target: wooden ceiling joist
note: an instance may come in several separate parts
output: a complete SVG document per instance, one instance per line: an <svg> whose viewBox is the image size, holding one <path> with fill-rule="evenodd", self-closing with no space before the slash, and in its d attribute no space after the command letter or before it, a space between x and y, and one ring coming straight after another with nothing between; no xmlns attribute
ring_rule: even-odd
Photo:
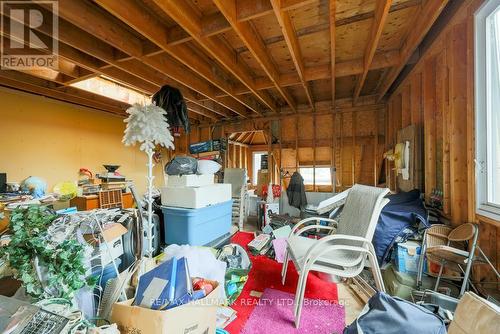
<svg viewBox="0 0 500 334"><path fill-rule="evenodd" d="M187 102L187 108L193 112L200 115L204 116L213 120L219 120L220 118L220 116L206 109L202 108L202 107L191 102Z"/></svg>
<svg viewBox="0 0 500 334"><path fill-rule="evenodd" d="M144 63L183 85L188 87L217 102L216 94L218 90L209 83L202 79L178 62L162 54L149 57L142 57L142 41L139 50L138 43L133 43L123 48L121 40L129 39L138 40L136 36L124 28L117 22L96 7L89 4L84 1L65 1L59 3L59 14L64 20L60 20L60 40L64 34L69 35L72 29L67 23L68 33L61 26L65 19L80 28L73 32L73 38L65 40L66 43L78 44L82 40L87 44L83 49L87 52L91 52L96 48L100 59L122 69L126 69L127 61L115 62L115 52L109 53L103 51L109 48L110 45L116 48L121 47L120 51L128 54L140 60ZM240 115L245 115L247 111L245 107L236 101L228 107L236 113ZM108 34L108 30L121 31L124 35L120 37L115 34ZM92 48L92 44L97 44L97 47ZM91 26L87 22L95 22Z"/></svg>
<svg viewBox="0 0 500 334"><path fill-rule="evenodd" d="M330 22L326 22L304 27L295 31L298 38L306 38L323 31L330 29ZM336 28L366 20L372 19L375 15L375 11L368 11L356 15L338 19L335 22ZM397 3L392 5L389 10L389 13L391 13L421 5L422 0L408 0L406 1ZM266 47L270 47L274 44L280 43L284 41L284 37L281 35L277 35L263 40ZM249 50L245 46L235 49L239 53L244 52ZM268 6L271 7L269 1L267 0ZM257 15L258 18L265 15ZM248 0L241 0L244 2Z"/></svg>
<svg viewBox="0 0 500 334"><path fill-rule="evenodd" d="M258 91L255 87L252 76L246 68L237 62L235 53L220 40L218 36L203 36L202 32L201 17L191 8L187 2L183 1L153 0L157 5L193 37L200 46L240 81L268 108L275 112L277 108L276 104L268 92L262 91Z"/></svg>
<svg viewBox="0 0 500 334"><path fill-rule="evenodd" d="M158 87L136 76L113 68L99 68L106 63L93 56L98 56L107 59L112 59L113 48L103 44L103 43L75 27L63 20L59 20L59 26L60 30L59 37L59 68L62 63L65 68L65 62L80 66L79 72L81 73L81 77L66 79L62 82L65 86L81 79L87 78L92 76L90 72L101 74L111 77L118 81L147 94L151 94L157 91ZM46 36L37 36L43 40L52 35L52 29L49 22L44 22L35 29ZM83 50L93 50L94 48L98 51L90 55L65 44L65 42L75 43ZM111 55L104 52L106 46Z"/></svg>
<svg viewBox="0 0 500 334"><path fill-rule="evenodd" d="M389 71L379 93L378 101L382 100L389 89L414 52L422 41L434 23L448 3L448 0L433 0L431 1L427 1L422 6L419 12L415 17L414 21L411 25L407 36L400 51L400 56L399 63Z"/></svg>
<svg viewBox="0 0 500 334"><path fill-rule="evenodd" d="M363 59L358 59L358 60L335 63L335 78L361 74L363 71ZM389 51L384 53L376 54L370 66L370 70L373 70L390 67L394 66L399 63L399 51ZM332 74L330 64L305 68L305 80L309 82L310 81L331 79ZM297 74L297 73L280 74L280 85L283 87L293 86L302 84ZM274 87L274 85L268 78L260 77L255 79L257 89L269 89ZM235 88L235 94L247 94L250 92L244 87L240 86Z"/></svg>
<svg viewBox="0 0 500 334"><path fill-rule="evenodd" d="M56 85L52 82L37 78L30 75L15 71L2 70L0 73L0 85L31 93L33 93L53 98L57 100L64 101L104 111L123 116L125 111L128 106L127 104L94 94L69 87L65 87L65 91L58 90Z"/></svg>
<svg viewBox="0 0 500 334"><path fill-rule="evenodd" d="M392 0L380 0L376 2L375 15L373 19L370 37L365 51L364 58L364 65L362 74L358 77L354 93L353 102L356 103L365 82L371 64L379 43L380 38L392 4Z"/></svg>
<svg viewBox="0 0 500 334"><path fill-rule="evenodd" d="M295 68L299 77L306 94L308 100L312 108L314 109L314 101L312 95L311 90L308 83L305 79L305 68L302 55L297 37L292 23L288 13L282 8L282 4L283 0L270 0L272 6L275 14L278 20L280 26L289 51L295 66Z"/></svg>
<svg viewBox="0 0 500 334"><path fill-rule="evenodd" d="M295 109L295 101L288 91L285 90L279 83L279 78L280 74L267 51L265 46L261 38L250 22L240 22L237 18L237 7L236 0L214 0L214 2L218 8L230 24L233 29L240 38L245 44L271 80L278 91L287 103L292 109Z"/></svg>
<svg viewBox="0 0 500 334"><path fill-rule="evenodd" d="M236 96L229 81L224 78L217 75L218 71L214 71L214 64L210 64L207 60L202 58L194 52L186 45L177 45L173 46L168 43L168 37L165 31L169 29L160 21L155 17L146 11L134 0L124 0L120 1L110 0L94 0L95 2L128 25L129 25L171 56L188 67L193 71L216 86L230 96L249 108L255 111L255 103L246 97Z"/></svg>

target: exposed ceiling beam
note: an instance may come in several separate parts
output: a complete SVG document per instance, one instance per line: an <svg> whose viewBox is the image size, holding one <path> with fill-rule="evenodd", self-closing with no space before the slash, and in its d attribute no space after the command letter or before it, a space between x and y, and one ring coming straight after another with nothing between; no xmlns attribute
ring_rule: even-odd
<svg viewBox="0 0 500 334"><path fill-rule="evenodd" d="M273 10L269 0L237 0L237 9L238 21L243 22L264 16L274 14ZM225 32L231 29L230 25L223 17L217 16L212 18L212 20L218 19L218 23L202 21L204 34L211 36ZM176 45L184 43L192 40L191 36L184 31L181 26L174 26L167 31L169 44ZM335 26L338 27L370 19L374 17L375 11L371 10L347 17L336 20ZM305 36L330 29L330 22L326 22L318 25L306 27L296 31L298 37ZM389 11L390 13L420 5L423 0L408 0L403 2L399 2L391 6ZM279 35L263 40L266 46L284 41L283 36ZM237 53L247 51L247 47L238 48ZM301 4L305 5L309 2L304 0ZM205 26L205 24L210 24L210 26Z"/></svg>
<svg viewBox="0 0 500 334"><path fill-rule="evenodd" d="M191 8L187 2L182 1L154 0L157 5L193 37L202 47L205 51L213 57L248 88L264 105L273 111L277 110L275 102L267 92L263 91L259 91L255 88L252 76L246 68L237 62L234 51L227 47L218 36L202 36L202 30L201 19L197 13Z"/></svg>
<svg viewBox="0 0 500 334"><path fill-rule="evenodd" d="M125 112L129 105L118 101L70 87L65 87L65 91L57 90L57 84L16 71L1 70L0 73L0 85L12 88L34 94L42 95L62 101L68 102L108 112L119 115L124 116Z"/></svg>
<svg viewBox="0 0 500 334"><path fill-rule="evenodd" d="M214 64L203 58L186 45L177 45L173 46L168 43L168 36L164 33L169 29L161 21L147 11L134 0L123 0L119 1L113 0L93 0L99 5L141 34L178 61L182 63L199 75L210 82L230 96L254 111L257 111L255 102L245 96L238 96L234 95L232 86L226 75L217 75L223 72L214 65Z"/></svg>
<svg viewBox="0 0 500 334"><path fill-rule="evenodd" d="M372 61L374 56L387 19L392 2L392 0L378 0L375 5L376 6L374 19L373 19L370 37L364 54L364 63L363 72L357 79L353 99L354 104L356 103L359 96L363 87Z"/></svg>
<svg viewBox="0 0 500 334"><path fill-rule="evenodd" d="M59 15L63 18L72 22L77 28L63 20L59 19L59 39L72 46L105 62L146 80L151 80L151 73L153 78L159 77L157 71L177 82L169 84L181 88L183 95L187 97L185 86L218 103L217 90L212 85L201 79L177 62L166 58L162 55L139 57L142 63L130 70L129 65L130 61L117 61L116 59L123 58L124 52L111 47L108 42L113 45L122 45L119 41L109 42L113 35L108 36L107 31L111 29L123 30L124 29L96 8L83 1L64 1L59 3ZM244 115L248 110L235 100L221 104L236 113ZM130 32L126 31L126 37L136 39ZM163 77L161 85L168 83L167 79ZM140 50L129 51L136 56ZM148 65L153 69L149 70L144 64Z"/></svg>
<svg viewBox="0 0 500 334"><path fill-rule="evenodd" d="M335 24L336 16L336 0L329 0L329 12L330 34L330 66L331 92L332 102L335 101L335 96L336 88L335 84L336 74L335 76L336 70L335 68L336 64L336 28Z"/></svg>
<svg viewBox="0 0 500 334"><path fill-rule="evenodd" d="M215 113L203 108L198 105L192 103L192 102L188 102L186 103L188 110L194 111L193 112L198 114L209 118L215 120L219 120L221 117Z"/></svg>
<svg viewBox="0 0 500 334"><path fill-rule="evenodd" d="M386 77L378 96L378 101L381 101L395 80L423 39L443 10L448 2L448 0L433 0L426 2L415 16L414 22L410 26L409 34L406 38L400 51L400 57L399 64L391 69Z"/></svg>
<svg viewBox="0 0 500 334"><path fill-rule="evenodd" d="M363 59L358 59L358 60L343 62L335 64L335 78L361 74L363 71ZM394 66L399 63L399 51L390 51L384 53L376 54L370 66L370 70L380 69ZM306 81L323 80L331 79L332 76L330 64L311 67L306 67L304 73ZM297 73L293 72L280 75L279 85L283 87L301 85L301 81ZM266 77L261 77L255 79L257 89L269 89L274 87L273 81ZM235 94L249 94L248 88L240 86L235 88Z"/></svg>
<svg viewBox="0 0 500 334"><path fill-rule="evenodd" d="M308 83L305 79L304 71L305 69L299 43L292 23L288 13L284 10L282 8L281 4L284 0L270 0L272 6L282 31L284 38L298 74L301 82L306 94L308 100L312 108L314 108L314 102L311 90Z"/></svg>
<svg viewBox="0 0 500 334"><path fill-rule="evenodd" d="M236 0L214 0L214 2L218 8L230 24L235 32L245 44L273 83L275 87L287 103L292 109L295 109L295 102L291 94L279 85L279 72L268 53L264 44L259 34L250 22L239 22L237 19L237 13Z"/></svg>
<svg viewBox="0 0 500 334"><path fill-rule="evenodd" d="M366 20L372 19L375 15L375 11L368 11L356 15L335 20L335 24L336 28L346 25ZM297 37L302 38L302 37L307 38L314 37L310 35L330 29L330 21L318 24L309 26L296 30ZM389 12L391 13L420 5L422 0L409 0L391 5ZM268 48L274 44L280 43L284 41L284 37L282 35L279 35L264 39L264 43ZM244 46L235 50L239 53L248 51L248 49ZM241 0L245 2L248 0ZM269 0L265 0L267 1L269 4Z"/></svg>
<svg viewBox="0 0 500 334"><path fill-rule="evenodd" d="M59 58L59 67L66 60L81 67L79 71L83 78L92 76L91 72L101 75L106 75L133 88L146 94L152 94L158 90L158 86L151 83L138 77L112 67L100 69L99 67L106 63L94 57L94 55L99 57L105 55L104 58L113 61L113 48L107 45L109 53L101 52L105 50L100 47L103 43L75 27L63 20L59 20L59 26L60 30L59 37L59 48L58 52ZM38 35L38 38L47 44L51 42L52 34L52 27L49 22L44 21L41 25L36 27L35 29L45 35ZM66 44L69 40L70 43L74 42L84 50L93 49L98 50L91 56ZM64 85L68 85L76 81L81 81L77 78L63 80ZM2 30L3 35L7 34ZM7 38L14 38L11 35ZM45 9L39 8L43 11Z"/></svg>

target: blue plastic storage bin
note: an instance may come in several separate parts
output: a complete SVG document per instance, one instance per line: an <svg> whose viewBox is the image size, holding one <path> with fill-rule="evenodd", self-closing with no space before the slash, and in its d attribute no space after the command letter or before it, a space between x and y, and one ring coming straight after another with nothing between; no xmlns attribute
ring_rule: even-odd
<svg viewBox="0 0 500 334"><path fill-rule="evenodd" d="M225 202L198 209L189 209L183 208L162 206L162 210L164 217L165 241L168 244L185 244L199 246L203 246L230 232L232 211L232 200Z"/></svg>

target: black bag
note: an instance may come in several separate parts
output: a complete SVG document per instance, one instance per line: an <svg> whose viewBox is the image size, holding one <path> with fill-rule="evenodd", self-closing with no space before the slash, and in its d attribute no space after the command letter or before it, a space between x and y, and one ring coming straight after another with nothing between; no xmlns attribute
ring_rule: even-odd
<svg viewBox="0 0 500 334"><path fill-rule="evenodd" d="M196 174L198 161L194 158L186 156L178 156L173 159L165 165L165 172L169 175L185 175Z"/></svg>

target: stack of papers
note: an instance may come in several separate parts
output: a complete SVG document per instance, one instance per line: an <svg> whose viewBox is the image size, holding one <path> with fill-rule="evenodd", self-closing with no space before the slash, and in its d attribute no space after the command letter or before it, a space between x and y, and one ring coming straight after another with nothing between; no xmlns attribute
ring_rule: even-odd
<svg viewBox="0 0 500 334"><path fill-rule="evenodd" d="M248 248L252 251L259 253L265 249L269 244L272 237L268 234L261 234L257 236L256 236L254 240L253 240L248 244Z"/></svg>

